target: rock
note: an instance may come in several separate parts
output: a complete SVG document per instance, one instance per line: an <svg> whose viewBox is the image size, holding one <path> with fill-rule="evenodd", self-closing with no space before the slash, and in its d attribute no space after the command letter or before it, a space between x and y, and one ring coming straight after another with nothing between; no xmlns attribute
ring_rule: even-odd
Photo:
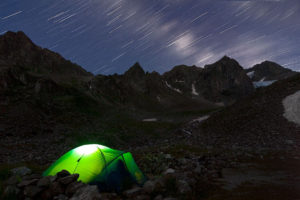
<svg viewBox="0 0 300 200"><path fill-rule="evenodd" d="M165 174L171 174L175 173L175 170L171 168L167 169L164 173Z"/></svg>
<svg viewBox="0 0 300 200"><path fill-rule="evenodd" d="M51 183L49 177L44 177L40 179L37 184L38 187L48 187L50 184Z"/></svg>
<svg viewBox="0 0 300 200"><path fill-rule="evenodd" d="M67 170L63 170L57 173L57 177L60 178L65 177L71 175Z"/></svg>
<svg viewBox="0 0 300 200"><path fill-rule="evenodd" d="M183 165L187 164L187 159L183 158L181 158L177 161L181 162L179 163Z"/></svg>
<svg viewBox="0 0 300 200"><path fill-rule="evenodd" d="M31 185L33 185L38 182L38 179L34 179L30 180L26 180L22 181L18 184L18 187L23 187Z"/></svg>
<svg viewBox="0 0 300 200"><path fill-rule="evenodd" d="M179 180L177 183L178 186L177 187L179 191L180 194L186 194L191 192L192 190L188 183L187 182L183 180Z"/></svg>
<svg viewBox="0 0 300 200"><path fill-rule="evenodd" d="M119 196L115 193L101 193L101 199L104 200L121 199L117 197Z"/></svg>
<svg viewBox="0 0 300 200"><path fill-rule="evenodd" d="M66 185L67 185L77 180L79 176L79 174L74 174L67 176L59 179L58 181L63 184Z"/></svg>
<svg viewBox="0 0 300 200"><path fill-rule="evenodd" d="M70 184L69 184L66 189L65 192L65 193L67 196L71 196L79 189L85 186L85 184L81 182L74 182Z"/></svg>
<svg viewBox="0 0 300 200"><path fill-rule="evenodd" d="M153 192L155 188L155 182L150 180L148 180L148 181L144 183L143 188L143 189L145 192L145 193L149 194Z"/></svg>
<svg viewBox="0 0 300 200"><path fill-rule="evenodd" d="M137 200L151 200L151 197L147 195L143 194L144 195L139 195L133 199Z"/></svg>
<svg viewBox="0 0 300 200"><path fill-rule="evenodd" d="M15 168L10 171L15 175L23 176L28 175L32 173L32 170L24 166L16 168Z"/></svg>
<svg viewBox="0 0 300 200"><path fill-rule="evenodd" d="M196 168L194 170L195 173L200 174L201 174L202 170L203 172L203 166L198 164L197 164Z"/></svg>
<svg viewBox="0 0 300 200"><path fill-rule="evenodd" d="M153 199L156 200L163 200L163 196L162 195L158 195Z"/></svg>
<svg viewBox="0 0 300 200"><path fill-rule="evenodd" d="M134 187L134 188L124 191L123 194L128 197L133 197L138 195L139 193L140 195L141 189L140 187Z"/></svg>
<svg viewBox="0 0 300 200"><path fill-rule="evenodd" d="M3 193L5 198L6 197L18 196L19 192L20 194L20 189L15 186L11 185L10 185L6 187Z"/></svg>
<svg viewBox="0 0 300 200"><path fill-rule="evenodd" d="M57 177L57 175L53 176L49 176L50 183L51 182L52 182L56 181Z"/></svg>
<svg viewBox="0 0 300 200"><path fill-rule="evenodd" d="M294 141L292 140L287 140L285 141L286 143L287 144L291 145L294 144Z"/></svg>
<svg viewBox="0 0 300 200"><path fill-rule="evenodd" d="M53 200L68 200L68 197L62 194L58 194L60 195L54 197Z"/></svg>
<svg viewBox="0 0 300 200"><path fill-rule="evenodd" d="M18 176L14 175L15 176L11 176L6 182L7 185L17 185L15 184L19 183L20 179Z"/></svg>
<svg viewBox="0 0 300 200"><path fill-rule="evenodd" d="M155 181L155 187L154 191L160 193L164 192L165 190L164 177L162 177L156 180Z"/></svg>
<svg viewBox="0 0 300 200"><path fill-rule="evenodd" d="M28 197L34 197L38 195L42 190L42 189L36 186L28 185L30 186L26 186L24 190L24 195Z"/></svg>
<svg viewBox="0 0 300 200"><path fill-rule="evenodd" d="M62 184L58 182L55 182L51 184L49 188L51 191L53 196L60 195L58 194L62 194L64 193L64 189Z"/></svg>
<svg viewBox="0 0 300 200"><path fill-rule="evenodd" d="M93 185L95 186L86 185L88 186L83 187L78 190L77 191L70 200L96 200L101 199L101 196L98 190L97 186Z"/></svg>
<svg viewBox="0 0 300 200"><path fill-rule="evenodd" d="M165 154L165 158L168 159L172 159L172 156L169 154Z"/></svg>
<svg viewBox="0 0 300 200"><path fill-rule="evenodd" d="M54 195L53 194L52 190L49 188L45 190L41 192L41 193L39 197L41 198L39 199L48 200L52 200Z"/></svg>
<svg viewBox="0 0 300 200"><path fill-rule="evenodd" d="M39 174L32 174L30 175L25 176L21 179L24 180L29 180L36 179L40 179L43 177Z"/></svg>

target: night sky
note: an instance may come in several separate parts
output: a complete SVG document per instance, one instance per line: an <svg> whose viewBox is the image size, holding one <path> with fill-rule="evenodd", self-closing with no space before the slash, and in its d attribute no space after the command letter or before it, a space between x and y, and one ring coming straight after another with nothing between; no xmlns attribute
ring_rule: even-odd
<svg viewBox="0 0 300 200"><path fill-rule="evenodd" d="M137 61L148 71L164 72L179 64L196 65L200 67L213 62L225 55L235 58L245 69L265 60L275 61L283 66L296 70L300 70L300 0L257 0L253 1L197 0L0 0L0 35L9 30L15 31L22 30L38 45L59 53L66 58L80 65L90 72L103 74L122 73Z"/></svg>

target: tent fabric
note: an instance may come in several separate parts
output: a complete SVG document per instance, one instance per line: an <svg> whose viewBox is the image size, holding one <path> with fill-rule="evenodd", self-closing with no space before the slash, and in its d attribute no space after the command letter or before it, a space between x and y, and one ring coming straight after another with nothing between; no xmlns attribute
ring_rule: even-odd
<svg viewBox="0 0 300 200"><path fill-rule="evenodd" d="M122 151L115 150L108 147L97 144L90 144L88 145L84 145L71 150L62 156L49 167L43 174L43 176L53 176L62 170L66 170L72 174L79 174L78 180L84 183L88 183L104 185L107 187L120 188L123 182L129 181L134 182L138 184L143 184L146 180L146 178L140 170L136 164L130 152L126 153Z"/></svg>

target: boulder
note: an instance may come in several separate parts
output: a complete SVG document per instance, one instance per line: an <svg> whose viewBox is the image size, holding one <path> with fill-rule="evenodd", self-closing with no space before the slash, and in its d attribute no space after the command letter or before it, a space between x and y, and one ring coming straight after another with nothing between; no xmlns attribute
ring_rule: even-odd
<svg viewBox="0 0 300 200"><path fill-rule="evenodd" d="M134 187L134 188L124 191L123 194L127 197L131 197L131 198L136 196L142 192L140 191L142 191L140 187Z"/></svg>
<svg viewBox="0 0 300 200"><path fill-rule="evenodd" d="M58 182L55 182L51 184L49 188L51 190L52 196L56 196L57 195L62 194L64 193L64 189L62 184Z"/></svg>
<svg viewBox="0 0 300 200"><path fill-rule="evenodd" d="M72 197L70 200L96 200L101 199L101 196L98 190L97 186L86 185L86 186L79 189L77 191Z"/></svg>
<svg viewBox="0 0 300 200"><path fill-rule="evenodd" d="M177 187L180 194L186 194L191 192L192 190L188 183L184 180L179 180L177 183Z"/></svg>
<svg viewBox="0 0 300 200"><path fill-rule="evenodd" d="M172 158L171 154L165 154L165 158L168 159L172 159Z"/></svg>
<svg viewBox="0 0 300 200"><path fill-rule="evenodd" d="M36 179L40 179L43 177L39 174L29 174L31 175L27 175L22 178L22 180L29 180Z"/></svg>
<svg viewBox="0 0 300 200"><path fill-rule="evenodd" d="M54 196L54 195L51 189L49 188L41 192L40 196L39 194L40 199L47 200L52 200Z"/></svg>
<svg viewBox="0 0 300 200"><path fill-rule="evenodd" d="M106 200L119 200L122 198L118 197L119 196L115 193L101 193L101 199Z"/></svg>
<svg viewBox="0 0 300 200"><path fill-rule="evenodd" d="M31 180L25 180L21 181L18 185L18 187L23 187L36 184L38 181L38 179L33 179Z"/></svg>
<svg viewBox="0 0 300 200"><path fill-rule="evenodd" d="M134 198L136 200L151 200L151 197L147 195L143 194L141 195L139 195Z"/></svg>
<svg viewBox="0 0 300 200"><path fill-rule="evenodd" d="M54 197L53 200L68 200L68 197L65 195L64 194L60 194L60 195Z"/></svg>
<svg viewBox="0 0 300 200"><path fill-rule="evenodd" d="M49 176L50 183L51 182L52 182L56 181L57 177L57 175L53 176Z"/></svg>
<svg viewBox="0 0 300 200"><path fill-rule="evenodd" d="M156 200L163 200L163 196L162 195L158 195L153 199Z"/></svg>
<svg viewBox="0 0 300 200"><path fill-rule="evenodd" d="M10 185L6 187L3 193L4 195L4 197L9 197L16 196L20 193L20 189L15 186L11 185Z"/></svg>
<svg viewBox="0 0 300 200"><path fill-rule="evenodd" d="M28 175L32 173L32 170L24 166L16 168L15 168L10 171L15 175L23 176Z"/></svg>
<svg viewBox="0 0 300 200"><path fill-rule="evenodd" d="M65 191L65 193L67 196L71 196L75 193L76 193L77 190L85 186L85 184L81 182L72 182L74 183L70 183L67 187Z"/></svg>
<svg viewBox="0 0 300 200"><path fill-rule="evenodd" d="M148 180L148 181L144 183L143 188L144 192L148 194L152 193L155 189L155 182L151 180Z"/></svg>
<svg viewBox="0 0 300 200"><path fill-rule="evenodd" d="M59 179L58 181L64 185L67 185L77 180L79 176L79 174L71 174L73 175L69 175Z"/></svg>
<svg viewBox="0 0 300 200"><path fill-rule="evenodd" d="M63 170L57 173L57 177L60 178L65 177L71 175L67 170Z"/></svg>
<svg viewBox="0 0 300 200"><path fill-rule="evenodd" d="M203 170L203 166L199 164L197 164L196 168L194 170L195 173L200 174L201 174Z"/></svg>
<svg viewBox="0 0 300 200"><path fill-rule="evenodd" d="M36 186L28 185L30 186L26 186L24 190L24 195L31 198L36 197L42 190L43 189Z"/></svg>
<svg viewBox="0 0 300 200"><path fill-rule="evenodd" d="M11 176L6 182L7 185L17 185L15 184L19 183L20 179L18 176L14 175L15 176Z"/></svg>
<svg viewBox="0 0 300 200"><path fill-rule="evenodd" d="M155 187L154 191L158 193L161 193L165 191L165 184L164 177L160 177L159 179L155 180Z"/></svg>
<svg viewBox="0 0 300 200"><path fill-rule="evenodd" d="M175 172L175 170L171 168L167 169L164 173L165 175L168 174L174 174Z"/></svg>
<svg viewBox="0 0 300 200"><path fill-rule="evenodd" d="M50 184L51 183L49 177L45 177L41 178L37 183L37 186L40 187L48 187Z"/></svg>

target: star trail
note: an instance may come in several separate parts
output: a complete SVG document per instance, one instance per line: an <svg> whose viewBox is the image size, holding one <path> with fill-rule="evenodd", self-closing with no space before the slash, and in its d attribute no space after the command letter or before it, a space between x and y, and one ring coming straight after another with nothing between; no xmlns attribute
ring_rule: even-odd
<svg viewBox="0 0 300 200"><path fill-rule="evenodd" d="M266 60L274 61L285 67L300 71L300 0L258 0L252 1L194 0L80 0L0 0L0 35L8 31L23 31L38 45L59 53L66 58L80 65L90 72L105 74L122 73L137 61L148 71L164 72L179 64L195 65L200 67L213 62L226 55L236 59L243 67L247 68Z"/></svg>

